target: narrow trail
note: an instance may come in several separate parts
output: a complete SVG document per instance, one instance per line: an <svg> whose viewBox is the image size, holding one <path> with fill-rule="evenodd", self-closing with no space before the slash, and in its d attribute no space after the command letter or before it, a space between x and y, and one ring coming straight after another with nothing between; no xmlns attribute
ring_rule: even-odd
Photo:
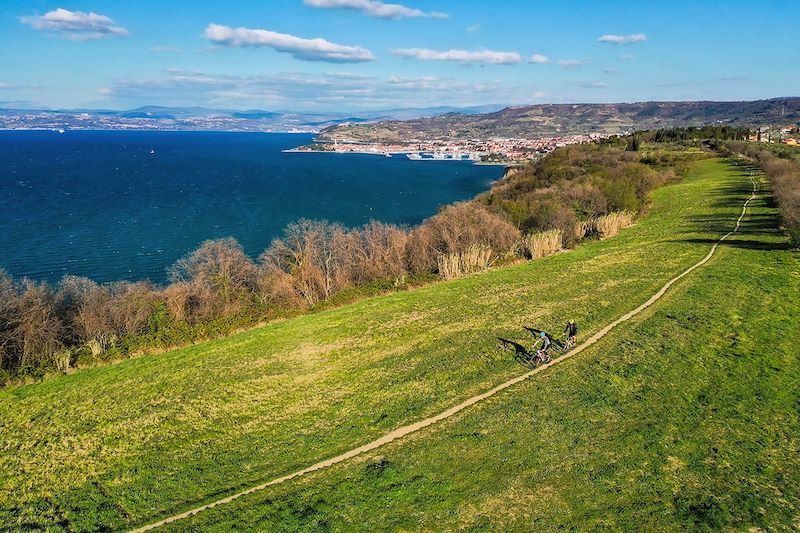
<svg viewBox="0 0 800 533"><path fill-rule="evenodd" d="M661 298L672 285L695 270L706 264L712 257L721 243L739 230L749 203L756 197L757 184L751 171L750 177L753 187L751 196L745 201L734 228L715 243L704 258L667 282L664 286L644 303L607 325L571 351L561 357L505 382L481 394L472 397L435 416L396 429L368 443L339 455L317 463L303 469L272 480L229 496L135 529L130 533L142 533L187 518L218 506L226 504L245 496L322 469L338 464L387 444L453 416L461 411L527 379L581 352L596 343L615 327L639 314Z"/></svg>

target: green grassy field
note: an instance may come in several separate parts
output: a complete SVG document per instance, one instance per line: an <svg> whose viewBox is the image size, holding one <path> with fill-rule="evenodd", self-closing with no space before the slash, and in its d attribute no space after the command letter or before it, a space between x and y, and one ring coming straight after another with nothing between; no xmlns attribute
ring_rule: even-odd
<svg viewBox="0 0 800 533"><path fill-rule="evenodd" d="M526 340L521 324L559 330L567 318L577 318L584 337L646 300L669 279L704 256L714 240L731 229L750 190L749 171L717 160L696 162L689 178L656 191L652 211L638 224L610 240L591 243L569 253L285 321L224 339L0 392L0 529L101 530L139 525L285 474L370 441L396 427L432 415L525 370L496 345L496 335ZM679 282L660 302L583 353L447 421L378 451L383 460L368 456L241 499L174 525L173 529L350 530L468 530L588 528L679 530L698 526L789 529L800 526L800 364L800 253L788 251L767 195L761 195L745 219L741 233L728 240L707 266Z"/></svg>

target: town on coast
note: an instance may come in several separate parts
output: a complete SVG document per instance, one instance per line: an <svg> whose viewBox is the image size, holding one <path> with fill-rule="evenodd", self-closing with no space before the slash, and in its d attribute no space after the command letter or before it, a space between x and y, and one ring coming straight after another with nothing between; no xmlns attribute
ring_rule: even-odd
<svg viewBox="0 0 800 533"><path fill-rule="evenodd" d="M378 155L389 157L396 155L404 155L412 160L438 161L445 160L461 160L487 164L513 164L536 159L558 147L595 141L607 135L591 134L569 135L536 139L499 138L458 140L454 139L438 140L412 140L406 143L347 141L335 140L315 143L288 150L285 152L317 152Z"/></svg>

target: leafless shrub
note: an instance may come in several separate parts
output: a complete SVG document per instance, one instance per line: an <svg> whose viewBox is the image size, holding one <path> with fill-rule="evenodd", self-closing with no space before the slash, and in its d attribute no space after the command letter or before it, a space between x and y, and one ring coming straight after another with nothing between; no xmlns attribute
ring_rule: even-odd
<svg viewBox="0 0 800 533"><path fill-rule="evenodd" d="M476 203L461 203L448 206L436 215L428 219L412 231L407 248L407 258L409 270L413 272L430 272L438 268L438 260L440 256L465 252L475 244L489 248L494 256L501 254L512 247L520 237L519 231L499 215L492 212L484 206Z"/></svg>
<svg viewBox="0 0 800 533"><path fill-rule="evenodd" d="M779 158L768 152L761 152L758 156L758 161L770 181L784 224L789 231L795 244L800 244L800 163Z"/></svg>
<svg viewBox="0 0 800 533"><path fill-rule="evenodd" d="M88 287L86 293L81 295L80 300L76 302L76 307L73 326L80 340L87 341L115 334L111 311L112 295L108 287L95 284Z"/></svg>
<svg viewBox="0 0 800 533"><path fill-rule="evenodd" d="M258 293L261 303L267 305L272 305L289 308L295 308L307 305L307 301L303 297L301 293L297 290L295 282L291 273L281 270L272 265L263 265L259 270L257 281Z"/></svg>
<svg viewBox="0 0 800 533"><path fill-rule="evenodd" d="M285 230L283 239L276 239L260 258L263 268L261 275L262 287L268 279L274 286L270 291L282 301L301 301L306 305L313 305L327 298L349 284L349 277L347 252L350 244L347 235L342 226L321 221L302 220L297 223L288 225Z"/></svg>
<svg viewBox="0 0 800 533"><path fill-rule="evenodd" d="M792 237L793 241L795 245L800 245L800 167L794 173L781 176L776 176L771 179L772 185L783 220Z"/></svg>
<svg viewBox="0 0 800 533"><path fill-rule="evenodd" d="M590 218L606 213L608 209L608 199L598 187L594 183L588 182L579 183L565 182L560 184L558 190L558 194L562 203L570 208L583 217Z"/></svg>
<svg viewBox="0 0 800 533"><path fill-rule="evenodd" d="M570 246L574 241L574 229L577 222L577 217L573 209L562 206L560 206L552 212L549 222L543 225L543 229L548 230L555 230L561 232L561 246Z"/></svg>
<svg viewBox="0 0 800 533"><path fill-rule="evenodd" d="M756 143L730 141L724 147L729 153L743 156L758 164L764 172L769 180L785 226L789 233L795 245L800 245L800 158L785 153L783 158L768 150L762 149L761 145Z"/></svg>
<svg viewBox="0 0 800 533"><path fill-rule="evenodd" d="M351 232L352 238L352 247L350 251L352 259L352 284L362 284L381 279L400 279L406 274L405 259L405 251L409 236L407 231L396 226L373 221L362 228Z"/></svg>
<svg viewBox="0 0 800 533"><path fill-rule="evenodd" d="M19 366L23 368L32 368L44 366L50 361L54 353L63 348L61 337L63 326L56 312L56 302L54 294L49 285L28 280L22 280L18 299L19 317L14 336L18 345L19 353Z"/></svg>
<svg viewBox="0 0 800 533"><path fill-rule="evenodd" d="M18 302L18 297L16 285L13 279L4 271L0 269L0 370L6 370L12 368L18 360L18 340L16 332L21 317Z"/></svg>
<svg viewBox="0 0 800 533"><path fill-rule="evenodd" d="M160 296L154 287L145 282L132 283L128 282L118 282L108 285L84 285L85 290L76 302L77 307L74 317L73 327L79 339L86 342L95 340L101 351L105 351L114 345L117 338L141 333L147 324L149 319Z"/></svg>
<svg viewBox="0 0 800 533"><path fill-rule="evenodd" d="M192 291L192 284L185 282L174 282L168 286L163 290L161 295L169 313L177 320L191 322L191 318L196 315L195 310L197 304Z"/></svg>
<svg viewBox="0 0 800 533"><path fill-rule="evenodd" d="M242 309L252 297L255 289L256 268L253 262L248 258L239 244L232 238L206 241L199 249L179 260L171 269L170 274L174 282L189 284L191 297L197 301L195 310L201 318L210 318L235 313Z"/></svg>
<svg viewBox="0 0 800 533"><path fill-rule="evenodd" d="M111 285L111 293L112 297L110 313L115 334L121 337L138 334L144 330L154 310L155 303L159 300L159 296L155 288L148 282L117 282Z"/></svg>
<svg viewBox="0 0 800 533"><path fill-rule="evenodd" d="M86 306L87 299L100 288L96 282L84 277L66 275L60 281L56 295L57 305L57 312L64 325L64 337L66 343L76 343L85 339L80 330L78 316Z"/></svg>

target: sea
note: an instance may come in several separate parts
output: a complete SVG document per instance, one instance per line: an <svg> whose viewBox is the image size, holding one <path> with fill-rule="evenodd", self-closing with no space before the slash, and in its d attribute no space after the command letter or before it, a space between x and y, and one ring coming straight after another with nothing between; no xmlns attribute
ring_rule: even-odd
<svg viewBox="0 0 800 533"><path fill-rule="evenodd" d="M160 285L168 281L168 267L209 239L235 237L251 257L257 257L289 224L302 218L326 220L354 228L373 220L411 226L436 213L439 206L476 196L503 175L503 167L475 165L466 161L412 161L403 156L282 152L313 141L310 134L210 132L94 131L0 131L0 268L15 277L55 283L66 274L84 276L99 282L148 279Z"/></svg>

